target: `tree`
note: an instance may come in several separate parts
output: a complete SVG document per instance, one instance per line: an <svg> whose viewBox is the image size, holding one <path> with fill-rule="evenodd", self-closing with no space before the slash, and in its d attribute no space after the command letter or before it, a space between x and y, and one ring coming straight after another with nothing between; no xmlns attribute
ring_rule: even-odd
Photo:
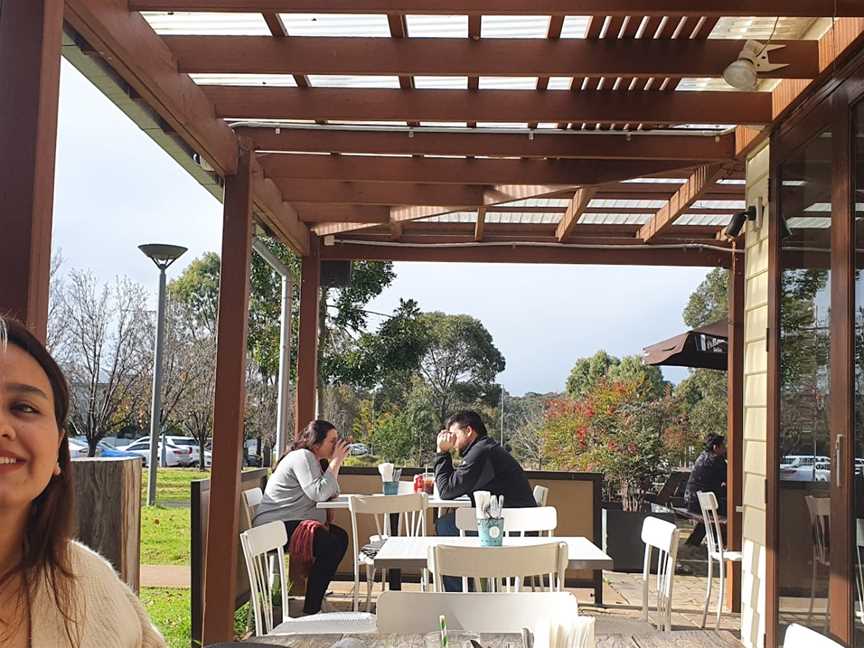
<svg viewBox="0 0 864 648"><path fill-rule="evenodd" d="M572 398L580 398L590 393L598 382L605 379L614 380L634 381L648 398L659 398L664 394L667 384L663 379L661 370L657 367L643 364L640 356L626 356L620 359L601 350L597 352L594 356L578 359L567 379L566 388L567 394Z"/></svg>
<svg viewBox="0 0 864 648"><path fill-rule="evenodd" d="M728 270L721 268L715 268L708 273L705 278L691 295L683 312L683 319L686 325L691 328L696 328L728 318L728 287L729 275Z"/></svg>
<svg viewBox="0 0 864 648"><path fill-rule="evenodd" d="M192 342L185 355L197 368L190 383L172 413L172 423L197 442L199 449L199 467L203 470L205 466L205 448L212 435L215 386L215 367L216 353L215 336L206 336Z"/></svg>
<svg viewBox="0 0 864 648"><path fill-rule="evenodd" d="M430 333L431 342L421 361L420 372L430 389L432 402L439 420L443 420L458 406L472 406L484 403L494 406L497 402L500 388L495 384L496 375L505 369L505 359L494 344L491 335L479 320L467 315L448 315L438 312L422 315Z"/></svg>
<svg viewBox="0 0 864 648"><path fill-rule="evenodd" d="M134 387L148 371L152 352L153 324L146 310L145 292L142 287L126 278L118 278L112 286L98 286L93 275L86 272L72 271L63 298L67 332L65 343L66 371L70 379L72 425L88 440L89 456L94 456L98 441L128 422L132 413L140 409L140 395Z"/></svg>
<svg viewBox="0 0 864 648"><path fill-rule="evenodd" d="M532 467L537 470L542 470L546 459L543 449L543 439L541 433L545 419L546 408L549 401L556 398L560 398L560 394L543 394L529 393L522 397L506 397L505 402L505 441L510 443L513 455L525 467Z"/></svg>

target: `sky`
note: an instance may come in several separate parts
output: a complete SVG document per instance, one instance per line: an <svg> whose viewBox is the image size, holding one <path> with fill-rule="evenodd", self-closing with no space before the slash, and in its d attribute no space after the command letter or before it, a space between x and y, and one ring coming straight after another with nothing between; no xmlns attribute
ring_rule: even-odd
<svg viewBox="0 0 864 648"><path fill-rule="evenodd" d="M414 298L423 310L472 315L484 323L508 365L498 379L510 394L562 391L568 374L576 360L602 349L616 356L640 353L642 347L683 332L682 309L709 269L689 268L508 264L395 263L396 279L367 309L389 314L401 299ZM52 249L63 257L61 271L89 270L103 283L124 275L143 285L155 296L158 274L151 261L136 248L143 243L170 243L190 248L169 271L169 279L178 276L189 262L207 251L220 251L222 206L84 77L64 59L62 63ZM667 379L677 382L687 374L683 368L663 369Z"/></svg>

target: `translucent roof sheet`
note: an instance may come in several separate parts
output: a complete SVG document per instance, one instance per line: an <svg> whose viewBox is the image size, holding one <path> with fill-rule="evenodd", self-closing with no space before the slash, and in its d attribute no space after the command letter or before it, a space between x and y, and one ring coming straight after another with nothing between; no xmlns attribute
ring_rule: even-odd
<svg viewBox="0 0 864 648"><path fill-rule="evenodd" d="M404 127L408 124L403 121L365 121L343 120L330 120L328 124L339 125L380 126L400 126Z"/></svg>
<svg viewBox="0 0 864 648"><path fill-rule="evenodd" d="M498 224L556 224L561 221L562 213L557 213L516 212L499 212L491 213L487 212L485 219L485 223Z"/></svg>
<svg viewBox="0 0 864 648"><path fill-rule="evenodd" d="M477 122L477 128L494 128L523 129L527 129L527 122Z"/></svg>
<svg viewBox="0 0 864 648"><path fill-rule="evenodd" d="M543 129L547 129L558 128L558 124L553 122L541 122L537 124L537 128Z"/></svg>
<svg viewBox="0 0 864 648"><path fill-rule="evenodd" d="M494 16L483 16L481 27L481 38L547 38L550 16L492 15Z"/></svg>
<svg viewBox="0 0 864 648"><path fill-rule="evenodd" d="M648 214L616 213L596 213L586 212L581 215L577 224L620 225L641 225L649 221L652 216Z"/></svg>
<svg viewBox="0 0 864 648"><path fill-rule="evenodd" d="M570 90L573 79L572 77L550 77L548 83L548 89L557 90Z"/></svg>
<svg viewBox="0 0 864 648"><path fill-rule="evenodd" d="M476 212L456 212L420 219L414 222L447 223L476 223Z"/></svg>
<svg viewBox="0 0 864 648"><path fill-rule="evenodd" d="M468 38L468 15L406 15L407 28L409 37L435 37Z"/></svg>
<svg viewBox="0 0 864 648"><path fill-rule="evenodd" d="M721 78L705 78L692 77L681 79L679 84L677 85L676 90L685 91L736 91L736 89L729 85Z"/></svg>
<svg viewBox="0 0 864 648"><path fill-rule="evenodd" d="M310 86L315 87L342 88L399 88L399 80L397 76L352 75L339 76L341 75L309 75L308 78Z"/></svg>
<svg viewBox="0 0 864 648"><path fill-rule="evenodd" d="M416 88L421 89L467 89L468 85L468 76L414 76L414 83Z"/></svg>
<svg viewBox="0 0 864 648"><path fill-rule="evenodd" d="M510 207L559 207L566 208L569 204L571 200L564 198L529 198L501 204Z"/></svg>
<svg viewBox="0 0 864 648"><path fill-rule="evenodd" d="M749 39L766 40L773 35L773 39L778 40L788 39L793 40L801 38L815 21L815 18L767 17L723 17L718 20L709 37L719 39Z"/></svg>
<svg viewBox="0 0 864 648"><path fill-rule="evenodd" d="M591 16L565 16L561 33L561 38L585 38L591 21Z"/></svg>
<svg viewBox="0 0 864 648"><path fill-rule="evenodd" d="M735 185L746 185L746 179L719 179L716 184Z"/></svg>
<svg viewBox="0 0 864 648"><path fill-rule="evenodd" d="M466 122L424 122L419 122L421 126L430 127L461 127L463 128L467 126Z"/></svg>
<svg viewBox="0 0 864 648"><path fill-rule="evenodd" d="M246 86L261 86L265 85L276 86L296 87L296 83L292 75L282 74L223 74L200 73L189 75L198 85L223 85Z"/></svg>
<svg viewBox="0 0 864 648"><path fill-rule="evenodd" d="M826 229L830 227L831 219L822 217L794 217L786 220L787 226L791 229Z"/></svg>
<svg viewBox="0 0 864 648"><path fill-rule="evenodd" d="M675 220L674 225L691 226L726 226L731 218L731 214L691 214L685 213Z"/></svg>
<svg viewBox="0 0 864 648"><path fill-rule="evenodd" d="M595 199L590 200L588 208L603 208L626 209L630 208L641 209L658 209L666 205L667 201L663 200L649 200L627 199Z"/></svg>
<svg viewBox="0 0 864 648"><path fill-rule="evenodd" d="M510 77L488 76L479 76L479 90L496 89L536 90L537 77Z"/></svg>
<svg viewBox="0 0 864 648"><path fill-rule="evenodd" d="M696 209L723 209L742 210L746 208L745 200L697 200L692 206Z"/></svg>
<svg viewBox="0 0 864 648"><path fill-rule="evenodd" d="M686 182L686 178L659 178L649 177L647 178L635 178L622 181L622 183L658 184L682 184Z"/></svg>
<svg viewBox="0 0 864 648"><path fill-rule="evenodd" d="M270 35L270 30L260 13L219 13L197 12L140 12L143 17L158 34L175 35Z"/></svg>
<svg viewBox="0 0 864 648"><path fill-rule="evenodd" d="M333 14L280 14L289 35L296 36L368 37L391 37L386 14Z"/></svg>

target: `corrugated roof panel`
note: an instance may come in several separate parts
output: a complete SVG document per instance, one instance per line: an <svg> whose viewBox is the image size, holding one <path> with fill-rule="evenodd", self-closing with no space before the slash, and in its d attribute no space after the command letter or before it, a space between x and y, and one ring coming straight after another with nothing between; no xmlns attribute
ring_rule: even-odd
<svg viewBox="0 0 864 648"><path fill-rule="evenodd" d="M573 81L572 77L550 77L548 83L548 89L553 90L569 90Z"/></svg>
<svg viewBox="0 0 864 648"><path fill-rule="evenodd" d="M675 90L684 91L736 91L736 89L729 85L721 78L708 78L691 77L687 78L681 78Z"/></svg>
<svg viewBox="0 0 864 648"><path fill-rule="evenodd" d="M466 127L466 122L419 122L421 126L430 127L441 127L445 128L454 127Z"/></svg>
<svg viewBox="0 0 864 648"><path fill-rule="evenodd" d="M547 38L550 16L487 15L482 17L481 32L481 38Z"/></svg>
<svg viewBox="0 0 864 648"><path fill-rule="evenodd" d="M659 209L666 205L668 201L662 200L617 199L599 199L595 198L590 201L588 208L602 208L625 209L631 208L638 209Z"/></svg>
<svg viewBox="0 0 864 648"><path fill-rule="evenodd" d="M561 34L561 38L585 38L592 20L592 16L566 16L563 22Z"/></svg>
<svg viewBox="0 0 864 648"><path fill-rule="evenodd" d="M293 75L285 74L228 74L197 73L189 75L198 85L223 85L246 86L275 86L296 87L296 83Z"/></svg>
<svg viewBox="0 0 864 648"><path fill-rule="evenodd" d="M477 122L477 128L489 128L512 129L527 129L527 122Z"/></svg>
<svg viewBox="0 0 864 648"><path fill-rule="evenodd" d="M146 12L140 12L144 18L158 34L177 35L270 35L270 31L261 13L171 12Z"/></svg>
<svg viewBox="0 0 864 648"><path fill-rule="evenodd" d="M421 89L461 89L466 90L468 86L468 76L414 76L414 83L416 88Z"/></svg>
<svg viewBox="0 0 864 648"><path fill-rule="evenodd" d="M419 219L413 222L446 223L476 223L476 212L456 212Z"/></svg>
<svg viewBox="0 0 864 648"><path fill-rule="evenodd" d="M721 209L742 210L746 208L745 200L698 200L691 206L695 209Z"/></svg>
<svg viewBox="0 0 864 648"><path fill-rule="evenodd" d="M293 13L291 14L280 14L289 35L296 36L368 37L390 37L389 25L385 14L307 14Z"/></svg>
<svg viewBox="0 0 864 648"><path fill-rule="evenodd" d="M310 87L340 88L381 88L396 89L400 88L398 76L353 75L308 75Z"/></svg>
<svg viewBox="0 0 864 648"><path fill-rule="evenodd" d="M831 223L831 219L826 217L795 217L786 219L787 226L791 229L826 229L830 227Z"/></svg>
<svg viewBox="0 0 864 648"><path fill-rule="evenodd" d="M815 21L815 18L774 17L721 17L712 30L708 38L717 39L745 39L766 40L770 38L777 40L794 40L802 38Z"/></svg>
<svg viewBox="0 0 864 648"><path fill-rule="evenodd" d="M731 218L731 214L694 214L684 213L674 221L674 225L689 226L726 226Z"/></svg>
<svg viewBox="0 0 864 648"><path fill-rule="evenodd" d="M556 224L561 220L561 213L510 212L487 212L485 217L486 223L499 224Z"/></svg>
<svg viewBox="0 0 864 648"><path fill-rule="evenodd" d="M615 225L641 225L649 221L652 215L648 214L614 213L599 213L585 212L579 217L578 224Z"/></svg>
<svg viewBox="0 0 864 648"><path fill-rule="evenodd" d="M479 76L479 90L496 89L519 90L536 90L537 81L537 77L516 77L494 76Z"/></svg>
<svg viewBox="0 0 864 648"><path fill-rule="evenodd" d="M468 15L405 15L409 37L421 37L428 38L432 37L461 38L468 38Z"/></svg>
<svg viewBox="0 0 864 648"><path fill-rule="evenodd" d="M622 181L622 183L658 184L682 184L686 182L686 178L662 178L648 177L646 178L635 178Z"/></svg>
<svg viewBox="0 0 864 648"><path fill-rule="evenodd" d="M559 207L566 208L569 204L571 200L564 198L528 198L501 204L510 207Z"/></svg>
<svg viewBox="0 0 864 648"><path fill-rule="evenodd" d="M537 124L537 128L542 129L551 129L558 128L558 124L553 122L541 122Z"/></svg>

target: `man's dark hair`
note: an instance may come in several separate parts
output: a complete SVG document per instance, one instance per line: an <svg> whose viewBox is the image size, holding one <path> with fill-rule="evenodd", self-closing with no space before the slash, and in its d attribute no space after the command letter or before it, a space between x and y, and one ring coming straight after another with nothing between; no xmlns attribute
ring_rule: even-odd
<svg viewBox="0 0 864 648"><path fill-rule="evenodd" d="M456 424L463 429L469 426L474 430L479 437L487 436L487 430L480 416L476 411L470 410L461 410L450 416L445 425L445 429L449 429L451 425Z"/></svg>
<svg viewBox="0 0 864 648"><path fill-rule="evenodd" d="M725 443L725 437L722 435L712 433L707 436L705 442L705 449L709 451L713 450L717 447Z"/></svg>

